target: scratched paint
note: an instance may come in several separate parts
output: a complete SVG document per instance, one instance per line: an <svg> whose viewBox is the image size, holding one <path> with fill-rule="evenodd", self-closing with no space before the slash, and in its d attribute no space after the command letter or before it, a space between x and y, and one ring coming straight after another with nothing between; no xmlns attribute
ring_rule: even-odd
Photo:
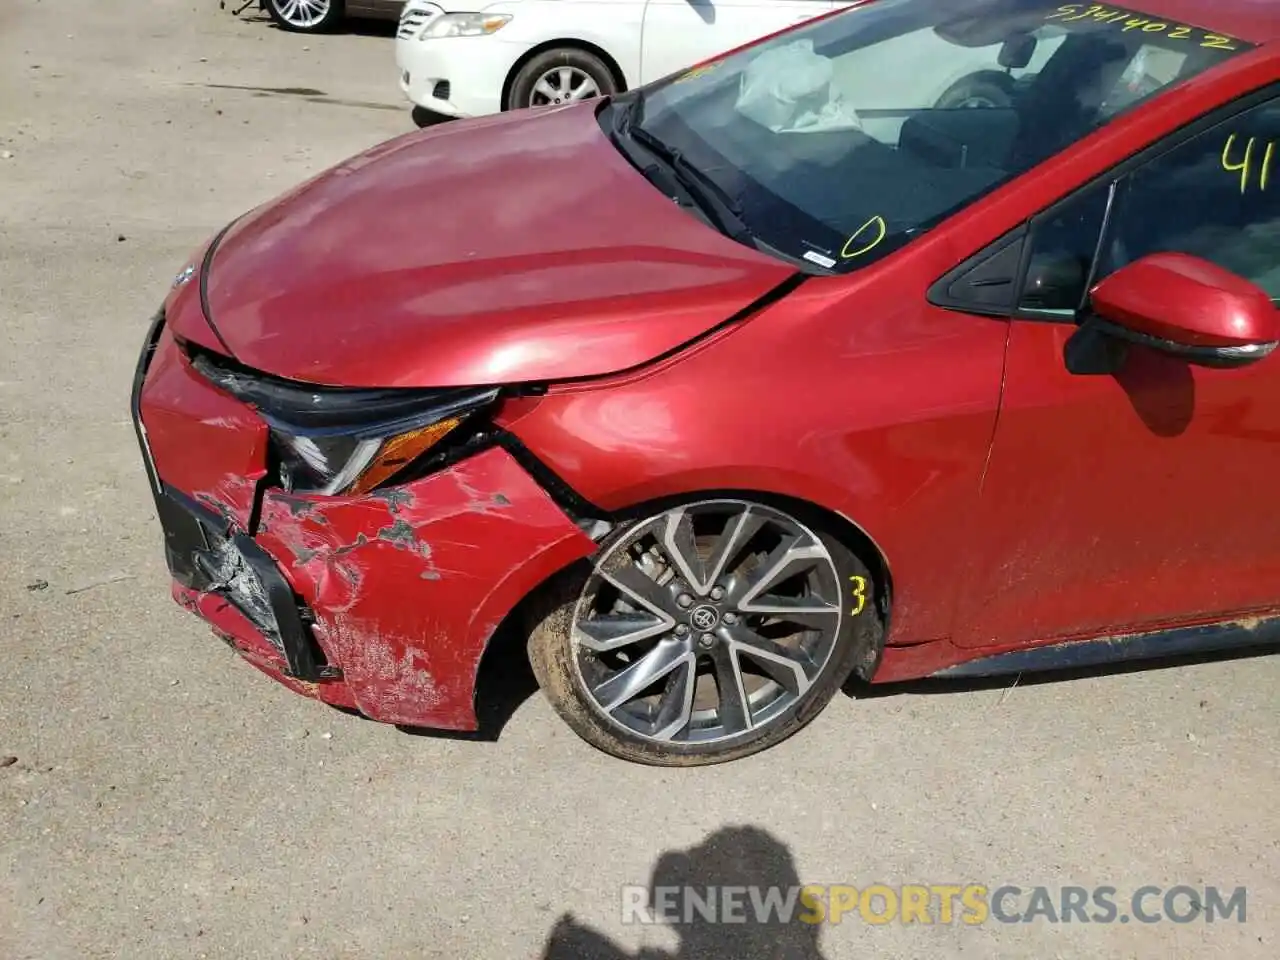
<svg viewBox="0 0 1280 960"><path fill-rule="evenodd" d="M215 636L227 644L253 666L297 693L341 707L356 709L355 701L348 687L342 683L311 683L285 676L281 671L283 665L277 652L264 641L247 618L232 605L216 595L202 594L174 584L173 596L181 606L209 623Z"/></svg>
<svg viewBox="0 0 1280 960"><path fill-rule="evenodd" d="M377 533L377 538L387 542L401 549L414 550L421 552L425 557L430 557L431 553L430 544L419 540L414 527L405 519L397 518L393 523L380 529Z"/></svg>
<svg viewBox="0 0 1280 960"><path fill-rule="evenodd" d="M371 494L372 499L382 500L387 504L389 512L393 515L398 515L402 508L413 506L414 497L408 490L401 488L391 488L383 491L377 491Z"/></svg>
<svg viewBox="0 0 1280 960"><path fill-rule="evenodd" d="M282 675L283 659L225 600L211 595L178 595L179 602L213 624L252 664L301 693L356 707L375 720L466 731L475 729L474 695L478 665L492 633L522 598L555 572L594 551L596 546L507 452L494 448L411 484L358 497L303 496L270 489L263 493L255 538L281 566L295 591L315 614L313 632L329 663L343 670L343 678L307 687ZM267 468L267 430L255 413L193 373L168 333L162 336L142 398L142 413L165 482L225 517L236 528L247 531Z"/></svg>
<svg viewBox="0 0 1280 960"><path fill-rule="evenodd" d="M595 545L506 452L495 448L397 490L357 497L300 497L269 490L264 499L258 541L281 565L295 589L316 615L314 632L330 663L339 666L356 707L373 719L409 725L475 730L474 695L479 662L493 632L522 597L556 571L595 551Z"/></svg>

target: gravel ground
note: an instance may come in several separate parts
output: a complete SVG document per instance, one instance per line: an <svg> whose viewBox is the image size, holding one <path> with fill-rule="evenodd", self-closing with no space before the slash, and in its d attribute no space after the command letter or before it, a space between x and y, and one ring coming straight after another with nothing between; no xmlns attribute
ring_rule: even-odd
<svg viewBox="0 0 1280 960"><path fill-rule="evenodd" d="M389 26L312 39L282 34L259 20L238 21L211 0L139 0L74 4L61 0L0 0L0 944L5 960L104 957L544 958L691 957L1270 957L1280 951L1280 797L1275 730L1280 658L1253 658L1006 687L914 686L860 699L841 696L808 731L761 757L705 771L657 771L617 763L578 742L516 673L493 710L513 712L495 741L420 736L350 717L288 693L243 664L168 598L159 537L126 410L129 381L148 318L191 249L230 218L343 157L412 127L396 86ZM623 924L623 885L661 883L959 884L1116 886L1120 903L1140 885L1248 888L1246 923L868 924L855 913L822 928Z"/></svg>

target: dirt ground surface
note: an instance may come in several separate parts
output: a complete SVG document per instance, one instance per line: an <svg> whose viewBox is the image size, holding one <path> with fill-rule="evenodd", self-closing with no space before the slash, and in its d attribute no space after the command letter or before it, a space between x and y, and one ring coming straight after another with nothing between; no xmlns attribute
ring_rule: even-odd
<svg viewBox="0 0 1280 960"><path fill-rule="evenodd" d="M148 319L192 249L231 218L349 154L413 128L397 87L389 24L313 39L281 33L259 18L237 21L212 0L0 0L0 958L420 958L803 957L1277 957L1280 953L1280 657L1247 658L1020 685L914 686L837 699L809 730L761 757L707 770L660 771L614 762L573 737L514 667L492 709L512 713L495 740L423 736L357 719L293 695L248 667L170 600L159 535L127 412L129 384ZM836 925L624 924L624 885L663 884L1014 884L1024 891L1005 908L1026 911L1032 888L1115 886L1121 915L1140 886L1247 889L1246 920L1085 923L870 923L855 909Z"/></svg>

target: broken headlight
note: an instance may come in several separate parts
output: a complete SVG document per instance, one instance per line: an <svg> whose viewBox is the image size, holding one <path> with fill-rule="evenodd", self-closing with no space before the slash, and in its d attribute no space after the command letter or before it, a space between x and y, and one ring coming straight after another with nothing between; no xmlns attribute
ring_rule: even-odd
<svg viewBox="0 0 1280 960"><path fill-rule="evenodd" d="M417 389L351 389L324 387L286 380L251 371L230 360L189 346L193 368L219 387L256 409L268 425L283 488L295 493L363 494L386 482L440 442L474 414L490 405L498 398L499 388Z"/></svg>

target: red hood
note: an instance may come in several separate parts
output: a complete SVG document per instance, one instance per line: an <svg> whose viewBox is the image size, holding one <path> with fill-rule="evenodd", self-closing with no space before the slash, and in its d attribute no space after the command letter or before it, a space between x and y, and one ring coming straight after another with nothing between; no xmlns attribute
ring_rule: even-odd
<svg viewBox="0 0 1280 960"><path fill-rule="evenodd" d="M725 238L676 206L636 172L603 136L591 104L459 122L393 140L341 164L245 217L225 235L211 262L207 284L209 318L229 350L247 366L297 380L348 386L462 386L602 375L635 366L678 346L728 318L793 273L789 267Z"/></svg>

